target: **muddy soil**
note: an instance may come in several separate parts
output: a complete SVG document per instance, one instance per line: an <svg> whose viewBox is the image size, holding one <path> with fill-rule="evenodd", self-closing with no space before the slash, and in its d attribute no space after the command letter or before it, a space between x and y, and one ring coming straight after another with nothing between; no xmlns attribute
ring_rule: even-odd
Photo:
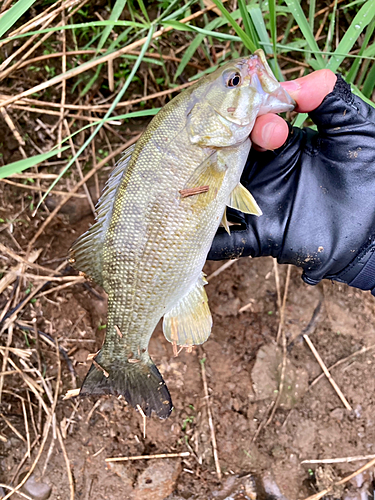
<svg viewBox="0 0 375 500"><path fill-rule="evenodd" d="M312 287L302 283L299 269L292 269L285 311L285 331L287 342L284 389L272 420L265 426L278 393L282 361L282 351L275 341L280 320L277 304L274 264L272 258L256 259L243 258L210 279L206 288L214 322L212 335L204 345L174 357L171 345L165 340L159 323L151 341L150 351L170 390L175 407L169 419L162 421L154 417L147 420L145 438L142 416L122 400L107 396L98 399L61 399L67 390L78 387L89 367L87 356L100 348L105 333L106 303L103 292L97 287L96 294L81 283L42 297L21 314L24 319L36 316L38 329L49 332L68 353L75 369L76 379L62 357L62 380L57 409L57 424L66 429L64 441L74 480L77 499L117 500L150 499L156 500L209 499L303 499L358 468L365 462L342 463L330 465L302 464L304 460L344 457L375 454L375 350L359 351L375 344L374 316L375 303L370 294L328 282ZM72 242L93 221L90 215L72 225L67 215L60 215L36 244L44 249L39 264L65 257ZM69 488L64 457L59 446L48 441L35 473L37 480L47 462L42 481L52 488L50 499L69 499ZM0 429L7 442L1 442L1 482L8 484L27 446L2 420ZM311 384L323 372L301 335L307 332L328 367L349 356L347 361L332 369L332 374L353 409L347 410L325 377ZM212 445L212 439L202 378L202 362L205 368L222 479L218 478ZM4 394L1 410L24 435L22 411ZM111 457L163 454L189 452L190 456L110 463L104 460ZM57 375L53 348L43 344L42 351L45 377ZM361 498L358 481L348 484L328 498ZM223 262L207 262L205 271L209 277ZM14 237L22 242L22 221L15 229ZM6 377L5 386L16 390L17 380ZM287 269L279 266L282 294ZM4 230L0 235L11 249L15 243L6 238ZM23 333L16 330L14 334L22 345ZM30 464L27 460L20 472L25 471Z"/></svg>

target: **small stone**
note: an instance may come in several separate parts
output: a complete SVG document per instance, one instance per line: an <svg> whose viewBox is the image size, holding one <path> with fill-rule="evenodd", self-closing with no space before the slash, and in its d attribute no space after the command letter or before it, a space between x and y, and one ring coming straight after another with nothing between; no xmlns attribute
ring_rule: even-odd
<svg viewBox="0 0 375 500"><path fill-rule="evenodd" d="M35 500L47 500L51 494L52 488L47 484L42 482L36 481L35 476L31 475L30 477L23 486L22 489L25 493Z"/></svg>
<svg viewBox="0 0 375 500"><path fill-rule="evenodd" d="M252 370L251 375L255 397L255 400L261 400L271 398L275 399L279 388L282 365L282 350L274 344L268 344L261 347L258 351L255 364ZM286 409L292 409L303 396L308 388L308 373L304 368L296 367L291 360L287 357L284 379L283 391L280 401L280 406Z"/></svg>
<svg viewBox="0 0 375 500"><path fill-rule="evenodd" d="M181 471L181 465L178 460L168 459L162 459L149 464L147 468L138 476L137 484L134 490L134 499L139 500L163 500L170 495L171 495L175 487L175 483Z"/></svg>

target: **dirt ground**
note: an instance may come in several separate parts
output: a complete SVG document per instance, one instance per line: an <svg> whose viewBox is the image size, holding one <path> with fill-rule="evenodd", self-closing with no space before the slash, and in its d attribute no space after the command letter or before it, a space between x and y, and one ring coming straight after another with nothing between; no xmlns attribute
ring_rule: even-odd
<svg viewBox="0 0 375 500"><path fill-rule="evenodd" d="M215 276L210 277L224 262L208 262L205 269L210 281L206 288L214 322L212 334L205 344L189 353L184 351L174 358L172 346L164 339L160 323L151 340L150 351L171 392L175 408L169 419L162 421L154 417L147 420L145 438L142 416L122 400L107 396L99 399L61 399L68 389L78 388L90 364L86 357L100 348L105 330L100 326L106 323L106 303L103 292L79 283L37 298L18 315L20 322L35 319L37 329L49 333L69 355L75 374L71 373L65 359L61 357L61 381L56 409L56 425L60 428L66 450L66 458L54 433L50 434L32 477L51 487L51 499L68 499L70 494L66 463L69 459L77 499L117 500L248 499L304 499L352 472L368 461L332 464L303 464L304 460L375 455L375 331L373 325L375 303L370 294L327 282L311 287L302 283L299 269L292 269L285 310L285 332L287 344L283 392L272 420L266 424L278 394L282 363L282 349L275 342L280 320L273 259L242 258ZM22 407L9 392L25 397L26 390L19 375L4 377L0 424L0 483L9 485L27 448L23 437L26 433ZM37 264L54 267L64 259L71 244L92 222L92 216L86 216L73 224L67 214L58 216L35 246L43 249ZM324 498L365 500L373 497L371 469ZM352 408L347 410L325 377L312 384L323 371L301 336L306 332L327 366L348 358L331 372ZM1 242L16 251L15 240L25 247L29 233L36 230L21 217L10 236L6 229L0 233ZM39 351L45 379L56 383L56 361L54 346L41 342ZM222 479L218 478L213 452L208 410L202 376L202 363L205 370ZM111 463L104 461L110 457L183 453L190 456ZM26 333L15 325L12 344L26 349L26 338L32 339L33 332ZM4 206L21 195L7 185L2 194ZM281 295L283 295L287 269L279 266ZM18 471L18 480L32 463L29 458ZM1 345L7 344L7 332L2 332ZM31 443L36 438L30 423L29 431Z"/></svg>

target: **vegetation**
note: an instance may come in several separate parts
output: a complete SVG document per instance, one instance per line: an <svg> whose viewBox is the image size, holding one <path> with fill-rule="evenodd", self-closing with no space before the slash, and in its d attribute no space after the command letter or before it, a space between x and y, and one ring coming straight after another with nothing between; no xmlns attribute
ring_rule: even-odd
<svg viewBox="0 0 375 500"><path fill-rule="evenodd" d="M67 144L64 152L65 164L49 188L54 188L67 171L80 160L85 151L96 149L90 145L105 125L115 120L116 127L128 122L129 118L143 117L155 114L165 98L229 59L247 54L262 46L279 80L297 77L317 69L328 68L334 71L341 71L356 93L365 99L371 100L375 83L375 46L374 39L375 17L375 0L355 1L334 0L329 6L318 9L315 0L308 3L292 0L263 2L238 0L238 8L232 10L232 1L188 0L182 5L176 0L153 1L146 5L143 0L117 0L112 4L99 1L96 6L84 0L59 0L53 3L46 0L19 0L10 7L11 1L4 0L0 21L1 51L0 80L5 82L8 91L1 96L3 113L22 150L24 159L0 168L0 178L41 163L46 166L53 155L61 155L61 146ZM56 141L36 150L22 135L22 122L15 126L12 116L25 109L32 120L43 114L56 117L51 129L58 130ZM89 108L91 114L88 125L78 125ZM303 115L295 117L295 125L300 126L307 117ZM24 83L16 81L26 72L31 77ZM83 165L95 166L97 160L93 158ZM71 124L67 123L67 117L74 118ZM139 98L129 102L135 93ZM124 106L128 113L122 113Z"/></svg>

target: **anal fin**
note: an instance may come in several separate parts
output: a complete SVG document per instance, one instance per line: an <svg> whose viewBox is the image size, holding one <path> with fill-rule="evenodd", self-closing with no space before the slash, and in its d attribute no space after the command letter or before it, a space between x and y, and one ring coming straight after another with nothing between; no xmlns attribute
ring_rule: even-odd
<svg viewBox="0 0 375 500"><path fill-rule="evenodd" d="M230 236L231 233L230 232L230 229L226 215L226 208L225 208L221 222L222 225Z"/></svg>
<svg viewBox="0 0 375 500"><path fill-rule="evenodd" d="M212 324L212 319L204 286L207 282L202 274L198 281L188 294L179 301L175 307L164 316L163 325L163 331L167 340L178 345L189 346L202 344L207 340L211 332Z"/></svg>
<svg viewBox="0 0 375 500"><path fill-rule="evenodd" d="M229 207L236 209L242 212L259 216L263 214L261 210L254 198L248 190L240 183L232 190L228 204Z"/></svg>

